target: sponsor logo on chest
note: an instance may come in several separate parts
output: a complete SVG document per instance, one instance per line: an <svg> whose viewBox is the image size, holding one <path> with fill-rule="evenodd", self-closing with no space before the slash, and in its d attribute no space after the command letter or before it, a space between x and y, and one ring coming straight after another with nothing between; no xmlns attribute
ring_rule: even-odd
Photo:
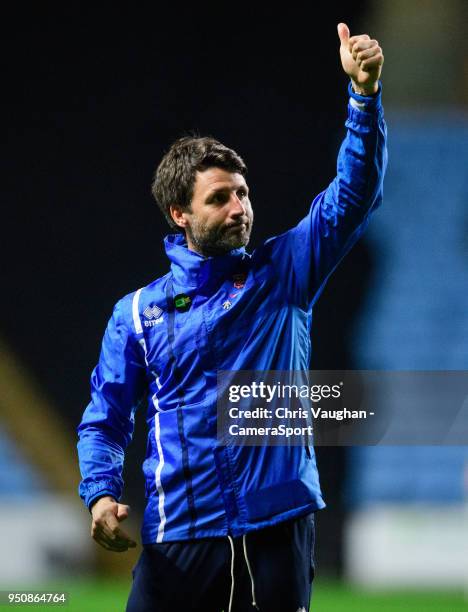
<svg viewBox="0 0 468 612"><path fill-rule="evenodd" d="M146 327L152 327L160 324L164 322L163 310L157 306L151 306L153 307L147 306L143 312L144 318L145 316L144 325Z"/></svg>

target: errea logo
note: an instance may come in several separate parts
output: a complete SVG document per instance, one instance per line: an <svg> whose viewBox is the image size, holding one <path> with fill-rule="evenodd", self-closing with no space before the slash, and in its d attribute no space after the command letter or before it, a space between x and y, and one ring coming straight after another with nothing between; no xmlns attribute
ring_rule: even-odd
<svg viewBox="0 0 468 612"><path fill-rule="evenodd" d="M144 322L145 327L151 327L162 323L164 319L163 317L163 313L162 309L157 306L151 306L153 307L147 306L143 312L143 314L146 320Z"/></svg>

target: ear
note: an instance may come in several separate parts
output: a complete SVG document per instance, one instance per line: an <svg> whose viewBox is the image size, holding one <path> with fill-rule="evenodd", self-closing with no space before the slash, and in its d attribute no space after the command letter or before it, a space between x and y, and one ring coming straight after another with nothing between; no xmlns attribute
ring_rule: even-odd
<svg viewBox="0 0 468 612"><path fill-rule="evenodd" d="M170 215L174 222L181 228L185 229L188 223L186 217L185 211L182 210L179 206L175 205L171 205L169 208Z"/></svg>

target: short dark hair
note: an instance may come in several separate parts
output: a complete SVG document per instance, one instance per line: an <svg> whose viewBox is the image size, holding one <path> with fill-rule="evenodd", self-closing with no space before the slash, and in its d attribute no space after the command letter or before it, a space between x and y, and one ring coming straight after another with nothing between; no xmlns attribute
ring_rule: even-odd
<svg viewBox="0 0 468 612"><path fill-rule="evenodd" d="M184 136L174 142L157 167L152 185L152 194L172 229L182 230L174 223L169 210L171 205L176 205L183 209L189 209L191 203L197 171L203 171L211 167L218 167L233 173L238 173L244 176L247 174L247 167L241 157L234 151L212 137Z"/></svg>

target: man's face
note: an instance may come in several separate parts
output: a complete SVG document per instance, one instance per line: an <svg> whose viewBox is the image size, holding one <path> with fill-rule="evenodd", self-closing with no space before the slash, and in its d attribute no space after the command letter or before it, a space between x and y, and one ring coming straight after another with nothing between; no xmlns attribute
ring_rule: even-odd
<svg viewBox="0 0 468 612"><path fill-rule="evenodd" d="M212 167L202 172L197 171L192 201L190 209L183 211L172 208L173 217L177 224L185 230L188 244L188 248L206 256L223 254L233 249L248 245L253 223L253 213L250 201L248 196L249 190L244 178L240 173L233 173L217 167Z"/></svg>

